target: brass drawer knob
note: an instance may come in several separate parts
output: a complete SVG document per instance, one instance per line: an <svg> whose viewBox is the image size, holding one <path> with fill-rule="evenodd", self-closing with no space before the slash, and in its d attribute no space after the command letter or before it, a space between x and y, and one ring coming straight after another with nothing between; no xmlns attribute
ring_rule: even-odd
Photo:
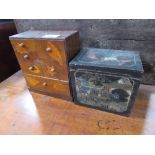
<svg viewBox="0 0 155 155"><path fill-rule="evenodd" d="M24 43L20 43L19 45L20 47L24 47Z"/></svg>
<svg viewBox="0 0 155 155"><path fill-rule="evenodd" d="M42 85L44 86L47 86L47 83L45 82L44 81Z"/></svg>
<svg viewBox="0 0 155 155"><path fill-rule="evenodd" d="M28 59L29 57L27 54L23 56L24 59Z"/></svg>
<svg viewBox="0 0 155 155"><path fill-rule="evenodd" d="M50 48L46 48L46 52L51 52L53 50Z"/></svg>
<svg viewBox="0 0 155 155"><path fill-rule="evenodd" d="M30 71L34 70L34 68L35 67L31 66L28 68Z"/></svg>
<svg viewBox="0 0 155 155"><path fill-rule="evenodd" d="M55 68L53 66L50 71L53 72L55 71Z"/></svg>

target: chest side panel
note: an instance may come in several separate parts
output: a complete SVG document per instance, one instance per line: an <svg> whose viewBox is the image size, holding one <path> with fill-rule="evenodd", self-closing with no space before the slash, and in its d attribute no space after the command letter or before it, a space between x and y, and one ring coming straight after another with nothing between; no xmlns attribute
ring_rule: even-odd
<svg viewBox="0 0 155 155"><path fill-rule="evenodd" d="M68 61L71 59L79 52L80 48L80 42L79 33L78 32L73 35L67 38L66 39L66 43L65 41L66 45L67 57Z"/></svg>

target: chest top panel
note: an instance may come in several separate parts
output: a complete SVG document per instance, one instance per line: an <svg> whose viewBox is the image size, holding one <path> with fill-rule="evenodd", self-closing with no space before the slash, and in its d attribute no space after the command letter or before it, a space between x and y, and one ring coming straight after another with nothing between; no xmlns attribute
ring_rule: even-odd
<svg viewBox="0 0 155 155"><path fill-rule="evenodd" d="M63 40L72 35L78 32L76 31L25 31L27 32L23 32L9 37L11 38L9 39L44 39L59 40Z"/></svg>
<svg viewBox="0 0 155 155"><path fill-rule="evenodd" d="M107 69L111 69L115 71L120 70L118 71L124 72L124 70L129 71L143 73L143 69L141 61L139 54L139 52L131 51L118 50L108 49L89 48L88 48L82 48L79 54L70 62L70 66L81 66L98 68Z"/></svg>

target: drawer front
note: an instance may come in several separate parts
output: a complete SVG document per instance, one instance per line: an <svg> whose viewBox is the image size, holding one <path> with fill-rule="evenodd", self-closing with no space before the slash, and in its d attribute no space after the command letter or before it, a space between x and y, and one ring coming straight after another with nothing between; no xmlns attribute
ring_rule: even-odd
<svg viewBox="0 0 155 155"><path fill-rule="evenodd" d="M67 67L59 67L59 65L57 61L53 60L49 61L45 60L42 60L42 68L44 75L45 76L51 78L62 80L68 81L68 74Z"/></svg>
<svg viewBox="0 0 155 155"><path fill-rule="evenodd" d="M17 58L23 72L30 74L39 75L43 75L41 63L41 61L37 59L37 55L35 49L35 41L31 40L11 40L11 42L15 52Z"/></svg>
<svg viewBox="0 0 155 155"><path fill-rule="evenodd" d="M16 56L23 72L27 73L28 74L40 75L45 76L51 78L63 80L68 81L68 66L66 62L66 57L65 52L64 41L59 41L39 40L26 40L20 39L18 40L11 40L11 42L15 51Z"/></svg>
<svg viewBox="0 0 155 155"><path fill-rule="evenodd" d="M37 56L35 48L35 41L31 40L25 40L19 39L21 40L11 40L11 43L14 49L16 56L19 61L19 62L23 63L28 62L33 62L36 58L37 60Z"/></svg>
<svg viewBox="0 0 155 155"><path fill-rule="evenodd" d="M66 66L66 60L65 49L65 45L64 41L58 41L42 40L35 40L37 54L39 58L48 60L52 60L52 61L57 63L58 67L61 67Z"/></svg>
<svg viewBox="0 0 155 155"><path fill-rule="evenodd" d="M41 75L42 77L43 74L42 65L40 61L39 60L35 60L35 61L32 62L34 63L21 63L20 67L21 66L23 72L29 74L37 75Z"/></svg>
<svg viewBox="0 0 155 155"><path fill-rule="evenodd" d="M54 80L46 78L35 76L25 74L25 78L27 82L27 84L30 88L40 91L48 93L52 95L61 96L59 97L63 96L67 96L70 97L70 93L69 84L68 82L63 82L58 80Z"/></svg>

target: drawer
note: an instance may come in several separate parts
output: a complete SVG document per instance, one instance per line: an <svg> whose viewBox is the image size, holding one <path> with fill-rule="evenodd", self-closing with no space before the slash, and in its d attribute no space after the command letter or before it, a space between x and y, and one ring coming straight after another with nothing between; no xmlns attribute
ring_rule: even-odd
<svg viewBox="0 0 155 155"><path fill-rule="evenodd" d="M50 79L48 78L44 78L42 77L29 75L25 74L25 78L28 86L33 89L36 90L51 94L52 95L53 95L57 96L62 97L60 96L65 97L65 96L69 98L70 96L70 91L69 84L68 82L64 82L57 80Z"/></svg>
<svg viewBox="0 0 155 155"><path fill-rule="evenodd" d="M41 75L43 74L42 70L41 61L37 58L37 54L35 50L35 42L32 40L24 40L20 39L22 40L12 40L11 42L13 46L15 53L21 68L23 71L24 72L30 74L30 73L36 75Z"/></svg>
<svg viewBox="0 0 155 155"><path fill-rule="evenodd" d="M42 63L41 63L44 76L51 78L62 80L68 81L68 74L67 67L65 67L59 66L58 62L54 60L46 61L48 60L42 60Z"/></svg>
<svg viewBox="0 0 155 155"><path fill-rule="evenodd" d="M33 62L36 58L37 60L37 55L35 47L35 41L31 40L25 40L21 39L19 40L12 40L11 43L13 47L17 58L21 63L24 62L22 63L27 62Z"/></svg>
<svg viewBox="0 0 155 155"><path fill-rule="evenodd" d="M66 57L65 46L64 41L58 41L42 40L35 40L37 54L39 58L49 60L53 60L51 61L58 63L56 64L60 67L66 66Z"/></svg>
<svg viewBox="0 0 155 155"><path fill-rule="evenodd" d="M64 45L64 41L60 41L40 40L36 40L30 39L32 40L17 39L19 40L12 40L11 42L15 51L18 61L24 73L38 75L46 76L47 77L57 79L68 81L68 73L67 68L68 70L68 66L66 62Z"/></svg>
<svg viewBox="0 0 155 155"><path fill-rule="evenodd" d="M21 68L23 72L28 74L39 75L43 76L42 64L40 63L43 63L39 60L35 60L34 62L33 60L33 63L28 62L30 63L20 63Z"/></svg>

